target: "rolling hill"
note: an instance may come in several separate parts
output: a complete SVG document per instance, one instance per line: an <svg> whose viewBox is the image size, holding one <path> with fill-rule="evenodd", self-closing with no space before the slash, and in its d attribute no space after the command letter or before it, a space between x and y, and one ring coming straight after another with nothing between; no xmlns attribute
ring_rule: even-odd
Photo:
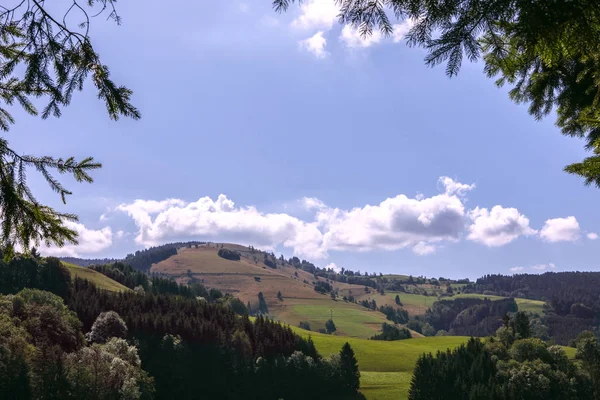
<svg viewBox="0 0 600 400"><path fill-rule="evenodd" d="M82 279L86 279L95 284L98 288L114 292L129 291L130 289L117 282L98 272L88 268L79 266L69 263L63 261L62 263L69 271L73 280L77 277Z"/></svg>
<svg viewBox="0 0 600 400"><path fill-rule="evenodd" d="M325 327L325 321L332 317L336 323L338 335L367 338L375 334L386 320L382 313L369 310L357 304L340 299L334 300L327 294L318 293L314 289L314 283L318 281L326 282L323 278L315 278L312 274L294 267L286 261L277 260L276 268L267 267L263 261L263 253L243 246L228 244L207 244L189 248L180 248L176 255L153 265L149 272L171 276L182 283L197 279L206 285L234 295L255 308L258 303L258 293L262 292L269 308L269 313L277 319L295 327L302 321L308 321L314 331ZM364 286L335 282L329 282L333 287L345 292L364 293ZM238 262L222 258L216 253L221 247L239 252L242 256ZM277 292L281 292L283 300L278 299ZM422 335L414 332L417 337Z"/></svg>

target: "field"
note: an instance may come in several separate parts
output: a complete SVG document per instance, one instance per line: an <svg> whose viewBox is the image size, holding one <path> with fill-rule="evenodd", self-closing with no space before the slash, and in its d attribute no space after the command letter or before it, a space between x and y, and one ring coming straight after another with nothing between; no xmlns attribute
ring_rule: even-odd
<svg viewBox="0 0 600 400"><path fill-rule="evenodd" d="M309 322L313 330L317 330L324 327L325 321L332 317L336 325L337 333L344 336L368 338L375 334L380 328L382 323L387 321L385 317L382 313L369 310L361 306L351 303L346 303L342 301L305 300L291 305L290 305L292 313L300 320Z"/></svg>
<svg viewBox="0 0 600 400"><path fill-rule="evenodd" d="M86 279L91 282L95 284L98 288L110 291L118 292L122 291L126 291L130 290L130 289L111 279L100 273L90 269L63 262L62 264L67 267L71 275L71 278L74 279L78 277L82 279Z"/></svg>
<svg viewBox="0 0 600 400"><path fill-rule="evenodd" d="M267 302L270 314L277 320L296 327L300 321L308 321L314 331L325 327L325 323L332 315L339 333L347 336L369 338L381 327L381 323L387 320L383 314L371 311L359 305L341 300L333 301L329 295L317 293L312 285L315 280L313 275L302 270L298 270L287 264L278 264L276 269L266 267L262 262L263 256L250 252L247 247L225 244L226 248L238 251L243 255L240 261L228 260L218 257L216 245L200 246L196 248L183 248L178 250L178 254L153 266L151 272L165 273L184 283L192 277L202 281L206 286L217 288L226 293L230 293L241 299L245 303L250 302L252 307L256 307L258 302L258 293L262 292ZM332 283L333 286L354 293L364 292L364 287L341 283ZM283 301L277 298L278 291L282 293Z"/></svg>
<svg viewBox="0 0 600 400"><path fill-rule="evenodd" d="M368 400L396 400L407 399L413 370L419 356L424 353L434 353L459 346L467 341L468 337L449 336L416 338L392 342L384 341L377 341L320 334L315 332L309 332L298 328L292 327L295 332L304 337L311 336L319 353L324 357L339 351L345 342L349 342L355 353L361 374L361 391ZM570 359L574 358L576 349L563 347Z"/></svg>
<svg viewBox="0 0 600 400"><path fill-rule="evenodd" d="M339 352L344 343L349 342L356 355L361 373L361 392L370 400L407 399L414 365L421 354L428 352L434 353L438 351L456 347L469 339L465 337L439 337L417 338L393 342L381 341L374 341L362 339L327 335L305 331L298 328L292 328L299 334L306 337L310 334L318 351L324 356Z"/></svg>

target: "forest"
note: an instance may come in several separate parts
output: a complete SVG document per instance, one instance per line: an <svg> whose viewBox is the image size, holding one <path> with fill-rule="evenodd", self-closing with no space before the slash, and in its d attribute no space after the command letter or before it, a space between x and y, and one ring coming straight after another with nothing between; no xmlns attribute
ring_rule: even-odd
<svg viewBox="0 0 600 400"><path fill-rule="evenodd" d="M27 257L15 257L8 263L0 262L1 291L0 304L0 340L8 352L0 352L0 398L29 399L80 399L85 392L86 398L99 399L129 398L134 399L195 399L201 393L209 398L269 398L274 399L333 398L359 395L359 372L352 348L348 344L337 353L325 359L319 355L310 339L302 339L288 328L259 316L253 320L237 314L225 304L168 293L156 293L152 291L132 291L117 293L100 290L88 281L77 279L72 282L68 271L57 258L38 259ZM92 378L98 372L103 379Z"/></svg>
<svg viewBox="0 0 600 400"><path fill-rule="evenodd" d="M490 295L511 296L544 301L546 305L544 320L549 329L549 333L555 342L561 344L566 344L580 332L587 329L596 329L600 324L600 298L597 291L600 286L600 272L548 272L543 274L519 274L511 276L499 275L487 275L464 287L463 291Z"/></svg>

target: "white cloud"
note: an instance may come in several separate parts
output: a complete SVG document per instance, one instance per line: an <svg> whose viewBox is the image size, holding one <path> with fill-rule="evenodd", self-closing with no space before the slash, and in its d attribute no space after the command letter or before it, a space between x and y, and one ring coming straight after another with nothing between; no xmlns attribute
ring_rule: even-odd
<svg viewBox="0 0 600 400"><path fill-rule="evenodd" d="M301 48L311 53L316 57L320 59L326 58L329 53L325 50L327 41L323 35L323 31L320 31L311 37L300 41L299 44Z"/></svg>
<svg viewBox="0 0 600 400"><path fill-rule="evenodd" d="M440 177L438 181L444 188L445 193L451 195L457 194L457 195L461 196L465 195L467 191L471 191L475 188L475 184L465 184L454 181L452 178L445 176Z"/></svg>
<svg viewBox="0 0 600 400"><path fill-rule="evenodd" d="M422 255L426 255L434 253L436 251L436 247L432 245L428 244L424 242L420 242L415 245L412 249L415 254Z"/></svg>
<svg viewBox="0 0 600 400"><path fill-rule="evenodd" d="M195 202L187 203L182 200L171 199L160 202L155 201L137 200L132 203L119 205L118 209L127 213L134 221L138 228L137 243L149 246L159 244L169 240L197 238L223 238L264 248L271 249L280 244L294 249L294 254L316 259L325 257L326 251L321 247L322 235L315 223L308 223L286 214L271 214L259 212L255 207L236 207L234 203L224 195L219 195L215 201L208 197L204 197Z"/></svg>
<svg viewBox="0 0 600 400"><path fill-rule="evenodd" d="M332 269L334 272L339 273L341 272L341 267L339 267L334 263L330 263L324 268L327 269Z"/></svg>
<svg viewBox="0 0 600 400"><path fill-rule="evenodd" d="M433 252L432 243L444 241L458 241L464 228L465 210L461 199L453 194L445 193L430 197L410 198L404 195L386 199L377 205L368 205L350 210L326 208L317 212L317 220L324 234L323 244L328 250L348 251L395 250L410 247L419 255Z"/></svg>
<svg viewBox="0 0 600 400"><path fill-rule="evenodd" d="M485 245L489 247L496 247L506 245L521 236L533 235L537 232L529 227L529 219L523 215L515 208L505 208L499 205L495 205L491 210L477 207L469 212L469 216L473 222L469 229L468 239Z"/></svg>
<svg viewBox="0 0 600 400"><path fill-rule="evenodd" d="M591 232L586 235L589 240L595 240L599 238L597 237L599 237L597 233Z"/></svg>
<svg viewBox="0 0 600 400"><path fill-rule="evenodd" d="M398 43L407 35L411 28L415 25L415 21L412 19L407 19L398 24L394 24L393 27L392 39L394 43Z"/></svg>
<svg viewBox="0 0 600 400"><path fill-rule="evenodd" d="M123 237L127 234L122 230L120 230L116 232L115 237L118 239L124 238Z"/></svg>
<svg viewBox="0 0 600 400"><path fill-rule="evenodd" d="M341 41L349 48L366 48L378 43L382 41L383 37L382 33L378 30L373 30L372 34L363 36L360 32L358 28L350 25L345 25L342 29L339 39Z"/></svg>
<svg viewBox="0 0 600 400"><path fill-rule="evenodd" d="M238 207L223 194L214 200L206 196L191 204L177 198L160 201L137 200L131 203L119 205L118 210L125 212L133 219L138 229L136 242L147 246L159 244L169 240L198 239L202 238L213 239L220 238L255 245L262 248L274 248L279 245L293 249L294 254L312 259L326 258L330 250L350 251L393 250L410 248L419 255L429 254L435 251L435 244L444 241L457 242L465 226L466 212L462 200L456 193L463 192L469 186L447 179L442 179L444 193L429 197L410 198L404 195L386 199L376 205L368 205L348 210L328 207L317 198L305 198L300 201L305 208L314 211L314 219L308 222L286 214L263 213L252 207Z"/></svg>
<svg viewBox="0 0 600 400"><path fill-rule="evenodd" d="M556 267L554 263L550 263L548 264L538 264L531 267L531 269L532 269L536 271L541 271L552 270L556 269Z"/></svg>
<svg viewBox="0 0 600 400"><path fill-rule="evenodd" d="M323 29L330 30L337 20L337 16L339 13L339 8L334 0L306 0L300 6L301 14L292 21L292 27L306 29Z"/></svg>
<svg viewBox="0 0 600 400"><path fill-rule="evenodd" d="M137 226L136 243L147 246L181 240L216 240L236 242L273 250L280 246L292 249L294 254L311 260L326 259L331 251L351 251L360 252L408 249L419 255L431 254L447 243L456 243L464 238L491 247L503 246L522 236L529 236L538 233L529 226L529 220L515 208L507 208L497 205L490 209L477 207L469 210L465 208L465 195L475 188L475 184L465 184L446 177L439 177L439 193L431 196L420 194L412 198L402 194L387 198L378 203L363 205L349 209L334 208L315 197L305 197L294 203L313 216L300 218L286 213L270 213L261 211L251 206L238 206L223 193L215 199L204 197L192 202L176 199L167 199L162 201L140 200L120 205L117 209L128 214ZM114 237L121 238L130 234L117 232Z"/></svg>
<svg viewBox="0 0 600 400"><path fill-rule="evenodd" d="M540 233L540 237L544 240L549 242L572 241L579 239L581 231L578 222L574 216L570 216L566 218L562 218L548 219L545 224Z"/></svg>
<svg viewBox="0 0 600 400"><path fill-rule="evenodd" d="M523 271L524 269L524 267L518 266L517 267L513 267L509 269L509 271L514 273Z"/></svg>
<svg viewBox="0 0 600 400"><path fill-rule="evenodd" d="M301 199L301 201L302 207L308 210L321 209L326 207L326 206L322 201L317 198L313 197L305 197Z"/></svg>
<svg viewBox="0 0 600 400"><path fill-rule="evenodd" d="M112 245L112 231L110 227L106 227L99 230L94 230L86 228L83 224L65 220L64 225L69 228L78 232L78 245L67 244L61 248L57 247L49 247L43 246L40 250L41 253L46 256L71 256L75 257L85 254L91 254L100 252L106 249Z"/></svg>

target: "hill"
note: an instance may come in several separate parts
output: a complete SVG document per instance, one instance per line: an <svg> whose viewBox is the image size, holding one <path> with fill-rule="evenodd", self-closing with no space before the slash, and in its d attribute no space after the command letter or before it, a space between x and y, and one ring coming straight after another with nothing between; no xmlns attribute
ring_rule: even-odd
<svg viewBox="0 0 600 400"><path fill-rule="evenodd" d="M247 247L231 244L210 244L178 248L177 254L153 265L149 272L172 277L181 283L198 281L209 287L218 289L225 293L231 293L255 309L258 307L258 293L262 292L267 303L270 315L285 323L296 326L302 321L307 321L313 330L324 329L326 320L333 318L336 324L339 335L367 338L376 333L386 319L382 313L369 310L357 304L338 298L333 300L330 294L315 292L315 283L321 282L330 284L334 290L357 293L364 292L363 286L331 281L295 267L285 260L277 259L266 253ZM239 261L225 259L218 255L218 250L222 248L238 252L241 256ZM265 265L265 256L274 263L275 268ZM281 291L281 300L277 297ZM422 336L415 332L415 336Z"/></svg>
<svg viewBox="0 0 600 400"><path fill-rule="evenodd" d="M74 279L77 277L88 280L98 287L98 288L115 292L129 291L130 289L117 282L98 272L85 267L74 265L63 261L62 264L67 267L71 275L71 278Z"/></svg>

